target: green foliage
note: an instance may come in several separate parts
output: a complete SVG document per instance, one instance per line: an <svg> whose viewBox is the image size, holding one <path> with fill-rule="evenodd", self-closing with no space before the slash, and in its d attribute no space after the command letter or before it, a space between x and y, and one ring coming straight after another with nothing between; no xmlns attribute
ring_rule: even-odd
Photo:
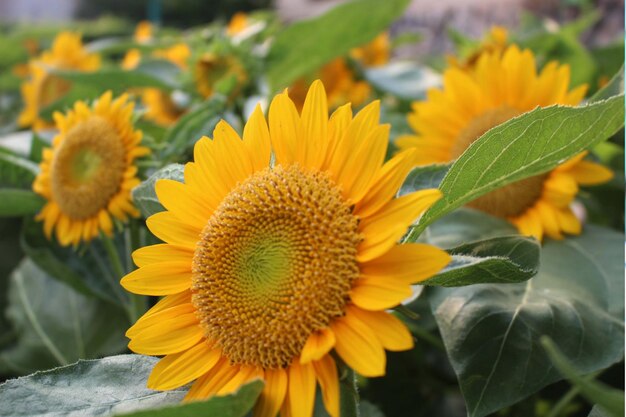
<svg viewBox="0 0 626 417"><path fill-rule="evenodd" d="M36 415L46 417L64 415L141 417L139 416L172 417L198 416L243 417L252 407L263 386L261 382L255 381L241 387L236 393L203 401L184 404L179 404L187 391L181 388L169 391L154 391L146 388L145 384L151 370L157 361L157 358L138 355L120 355L97 360L80 361L71 365L9 381L0 386L0 401L3 405L3 411L15 417Z"/></svg>
<svg viewBox="0 0 626 417"><path fill-rule="evenodd" d="M425 93L428 89L436 86L439 81L439 77L430 69L424 66L409 62L397 62L381 67L368 68L364 70L364 75L367 81L371 83L374 87L384 92L392 94L404 100L416 100L425 98Z"/></svg>
<svg viewBox="0 0 626 417"><path fill-rule="evenodd" d="M612 388L600 382L587 379L579 375L573 364L569 363L562 353L551 339L547 337L543 337L541 341L543 346L546 350L554 365L558 370L580 390L583 396L603 410L609 415L615 417L623 417L625 408L624 391Z"/></svg>
<svg viewBox="0 0 626 417"><path fill-rule="evenodd" d="M608 84L594 94L590 99L591 102L595 102L608 99L609 98L624 93L624 65L622 64L621 68L617 71L608 83Z"/></svg>
<svg viewBox="0 0 626 417"><path fill-rule="evenodd" d="M31 189L32 183L39 171L39 166L35 163L23 157L17 155L3 148L0 148L0 188L11 187L9 188L26 189Z"/></svg>
<svg viewBox="0 0 626 417"><path fill-rule="evenodd" d="M438 288L429 290L427 294L467 405L469 416L481 417L519 401L549 384L560 379L561 375L550 364L550 359L540 345L540 336L549 335L569 360L575 362L581 372L592 372L606 367L620 360L624 354L623 293L623 235L603 228L587 226L583 235L560 241L546 241L542 249L542 262L537 275L526 283L504 285L482 284L451 289ZM428 228L429 241L446 246L476 238L509 234L512 228L507 222L470 210L454 213L444 222L439 222Z"/></svg>
<svg viewBox="0 0 626 417"><path fill-rule="evenodd" d="M427 165L414 168L409 174L405 180L398 193L400 196L408 194L419 190L437 188L439 187L443 179L446 175L451 165L449 164L434 164L432 165Z"/></svg>
<svg viewBox="0 0 626 417"><path fill-rule="evenodd" d="M542 173L613 135L624 124L624 113L623 96L617 96L607 100L576 108L556 106L536 109L493 128L472 144L452 165L439 186L444 195L420 220L414 233L420 233L429 224L438 218L472 200L493 190L518 180Z"/></svg>
<svg viewBox="0 0 626 417"><path fill-rule="evenodd" d="M269 53L268 60L267 77L272 91L276 91L289 85L298 78L309 74L336 57L346 55L352 48L360 46L368 42L385 29L396 19L400 16L408 4L408 0L388 0L382 3L378 0L355 0L336 7L319 17L293 24L278 34L274 40Z"/></svg>
<svg viewBox="0 0 626 417"><path fill-rule="evenodd" d="M176 181L183 182L184 178L184 166L180 164L170 164L159 170L153 174L146 180L142 182L139 186L132 190L132 196L135 206L141 211L142 215L146 218L165 209L158 200L155 189L156 181L160 179L171 179Z"/></svg>
<svg viewBox="0 0 626 417"><path fill-rule="evenodd" d="M34 215L40 211L44 204L44 199L40 196L32 191L16 189L0 188L0 200L2 203L0 206L0 217L13 217L27 215Z"/></svg>
<svg viewBox="0 0 626 417"><path fill-rule="evenodd" d="M420 283L420 285L450 287L455 287L478 284L491 283L507 284L523 282L534 276L537 272L539 267L540 247L536 239L517 236L506 236L493 238L461 245L448 250L452 257L452 261L438 274Z"/></svg>
<svg viewBox="0 0 626 417"><path fill-rule="evenodd" d="M84 296L76 292L69 287L53 279L29 260L24 260L12 274L8 292L8 305L6 314L16 338L15 342L0 351L0 369L3 373L24 374L61 365L66 365L80 358L92 358L118 353L124 350L126 343L123 332L128 326L123 310L116 307ZM2 400L4 409L10 401Z"/></svg>

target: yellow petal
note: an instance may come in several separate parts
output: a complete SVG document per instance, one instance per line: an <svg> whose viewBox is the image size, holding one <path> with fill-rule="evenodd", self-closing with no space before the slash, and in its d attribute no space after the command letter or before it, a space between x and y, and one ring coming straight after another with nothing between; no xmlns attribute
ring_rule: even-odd
<svg viewBox="0 0 626 417"><path fill-rule="evenodd" d="M580 220L575 216L570 208L566 208L564 209L558 210L555 212L560 229L569 234L577 235L581 233L582 226Z"/></svg>
<svg viewBox="0 0 626 417"><path fill-rule="evenodd" d="M269 166L271 150L271 144L269 130L260 105L257 105L254 110L249 119L245 125L243 135L244 143L252 159L253 167L255 171L261 170Z"/></svg>
<svg viewBox="0 0 626 417"><path fill-rule="evenodd" d="M316 386L315 371L312 364L301 364L296 360L289 366L289 377L288 392L289 402L291 406L291 415L294 417L310 417L312 416L315 399L315 388Z"/></svg>
<svg viewBox="0 0 626 417"><path fill-rule="evenodd" d="M200 230L204 227L211 216L214 210L203 198L202 195L195 193L194 189L180 182L168 179L161 179L156 182L155 189L157 195L160 203L169 211L175 215L180 221L184 222L193 227Z"/></svg>
<svg viewBox="0 0 626 417"><path fill-rule="evenodd" d="M190 248L166 244L155 244L157 245L146 246L135 250L132 254L133 261L139 268L150 264L163 262L165 260L179 262L183 262L187 261L191 264L194 253Z"/></svg>
<svg viewBox="0 0 626 417"><path fill-rule="evenodd" d="M165 320L161 323L154 325L135 335L128 345L129 349L137 353L148 355L165 355L180 352L190 348L195 345L204 338L204 334L198 323L195 313L190 313L179 316L172 319Z"/></svg>
<svg viewBox="0 0 626 417"><path fill-rule="evenodd" d="M542 225L545 232L551 238L559 240L563 238L562 233L561 235L557 218L555 212L558 208L550 206L550 205L543 201L538 201L535 205L538 215L540 216Z"/></svg>
<svg viewBox="0 0 626 417"><path fill-rule="evenodd" d="M402 280L408 283L416 283L433 276L449 263L451 259L450 255L444 251L431 245L416 243L395 245L385 254L368 262L362 263L360 266L361 275L369 277L378 277L382 278L389 277L398 280Z"/></svg>
<svg viewBox="0 0 626 417"><path fill-rule="evenodd" d="M359 374L368 377L379 377L385 374L386 359L384 349L379 341L371 329L360 321L355 319L353 315L347 314L345 316L334 321L331 325L331 327L336 336L336 341L335 350L346 363Z"/></svg>
<svg viewBox="0 0 626 417"><path fill-rule="evenodd" d="M319 168L325 157L328 145L328 107L326 93L323 85L320 80L316 80L311 85L308 91L301 114L302 132L302 138L297 144L297 159L304 168Z"/></svg>
<svg viewBox="0 0 626 417"><path fill-rule="evenodd" d="M325 355L320 360L313 362L317 379L320 385L323 400L326 410L331 417L340 417L340 413L339 408L340 404L339 383L337 368L334 359L329 355Z"/></svg>
<svg viewBox="0 0 626 417"><path fill-rule="evenodd" d="M136 294L151 295L167 295L179 293L191 287L191 264L187 261L163 262L150 264L140 268L130 273L121 279L120 284L127 290Z"/></svg>
<svg viewBox="0 0 626 417"><path fill-rule="evenodd" d="M340 142L344 136L348 126L352 119L351 103L348 103L336 109L331 116L329 121L328 128L329 143L326 155L321 170L327 170L332 160Z"/></svg>
<svg viewBox="0 0 626 417"><path fill-rule="evenodd" d="M146 221L147 226L153 234L164 242L193 249L194 251L198 241L200 240L200 234L201 230L182 222L170 212L159 212L149 217Z"/></svg>
<svg viewBox="0 0 626 417"><path fill-rule="evenodd" d="M572 168L569 172L577 183L584 186L601 184L612 179L614 174L611 170L599 164L588 161L581 161Z"/></svg>
<svg viewBox="0 0 626 417"><path fill-rule="evenodd" d="M302 350L300 357L300 363L305 364L315 360L318 360L328 353L333 347L335 343L335 336L330 328L324 328L319 331L312 333L309 337Z"/></svg>
<svg viewBox="0 0 626 417"><path fill-rule="evenodd" d="M543 237L543 228L540 217L535 208L531 207L532 208L527 209L525 213L516 218L511 220L517 227L521 235L533 236L541 241Z"/></svg>
<svg viewBox="0 0 626 417"><path fill-rule="evenodd" d="M350 305L347 310L359 320L371 328L384 348L391 351L400 351L412 349L414 345L412 335L402 321L393 315L383 311L368 311Z"/></svg>
<svg viewBox="0 0 626 417"><path fill-rule="evenodd" d="M300 139L300 118L295 106L286 94L279 94L272 100L269 110L269 128L272 146L275 156L277 164L288 164L296 161L296 155L297 143Z"/></svg>
<svg viewBox="0 0 626 417"><path fill-rule="evenodd" d="M169 295L164 297L160 300L141 317L138 322L145 319L151 315L178 305L185 304L191 304L191 291L188 289L177 294Z"/></svg>
<svg viewBox="0 0 626 417"><path fill-rule="evenodd" d="M217 395L221 396L230 394L238 390L241 386L254 379L262 379L262 371L258 368L251 366L241 365L239 371L225 384L216 392L216 396Z"/></svg>
<svg viewBox="0 0 626 417"><path fill-rule="evenodd" d="M427 189L397 198L388 203L374 215L363 220L360 227L365 239L360 243L358 258L359 262L365 262L380 256L392 248L404 234L410 225L442 196L441 192L436 189Z"/></svg>
<svg viewBox="0 0 626 417"><path fill-rule="evenodd" d="M258 400L254 409L253 417L275 417L282 405L287 391L288 379L286 371L283 368L265 370L265 385Z"/></svg>
<svg viewBox="0 0 626 417"><path fill-rule="evenodd" d="M128 329L125 336L132 339L144 331L147 330L153 326L159 326L166 322L175 323L175 320L179 317L190 317L191 314L195 313L195 309L191 303L187 302L188 303L177 304L173 304L165 308L161 308L160 311L147 315L142 316L137 322Z"/></svg>
<svg viewBox="0 0 626 417"><path fill-rule="evenodd" d="M236 365L231 365L227 358L222 357L214 367L201 377L194 383L185 397L185 401L208 398L214 395L236 375L239 371L240 367Z"/></svg>
<svg viewBox="0 0 626 417"><path fill-rule="evenodd" d="M371 310L385 310L396 306L413 294L410 286L407 282L400 280L396 280L386 277L378 278L380 277L362 277L356 280L350 292L350 297L353 303L364 309Z"/></svg>
<svg viewBox="0 0 626 417"><path fill-rule="evenodd" d="M167 355L157 363L153 369L147 382L147 387L156 390L168 390L180 387L201 376L207 372L217 363L221 356L221 349L213 349L203 341L188 350L175 354Z"/></svg>
<svg viewBox="0 0 626 417"><path fill-rule="evenodd" d="M248 178L254 172L251 158L248 154L247 149L240 137L230 125L222 119L216 126L214 130L214 149L215 147L214 159L217 169L216 175L219 180L227 183L229 189L233 188L239 183Z"/></svg>

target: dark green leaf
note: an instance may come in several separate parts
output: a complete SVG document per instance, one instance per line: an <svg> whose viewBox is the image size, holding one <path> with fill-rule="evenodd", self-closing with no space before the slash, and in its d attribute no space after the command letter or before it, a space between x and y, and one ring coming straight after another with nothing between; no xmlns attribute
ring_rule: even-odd
<svg viewBox="0 0 626 417"><path fill-rule="evenodd" d="M42 154L44 149L51 147L51 140L46 140L36 132L33 132L30 150L29 157L30 160L36 163L40 163L42 159Z"/></svg>
<svg viewBox="0 0 626 417"><path fill-rule="evenodd" d="M156 194L155 187L156 181L160 179L170 179L181 182L184 182L184 166L180 164L170 164L151 175L148 179L144 181L138 186L132 190L132 196L134 204L141 212L144 217L148 217L165 209L160 203Z"/></svg>
<svg viewBox="0 0 626 417"><path fill-rule="evenodd" d="M282 87L287 87L298 78L308 74L338 56L346 55L352 48L360 46L368 42L381 32L388 28L391 23L400 16L409 2L408 0L387 0L383 2L376 0L356 0L336 7L321 16L308 20L295 23L277 35L270 50L268 58L268 70L267 75L272 91L276 91Z"/></svg>
<svg viewBox="0 0 626 417"><path fill-rule="evenodd" d="M0 217L14 217L26 215L33 215L39 212L45 201L42 197L30 190L26 190L7 188L0 188L0 201L2 202L0 205Z"/></svg>
<svg viewBox="0 0 626 417"><path fill-rule="evenodd" d="M610 415L605 411L597 405L594 405L587 417L609 417Z"/></svg>
<svg viewBox="0 0 626 417"><path fill-rule="evenodd" d="M428 280L420 282L421 285L450 287L455 287L474 284L493 283L507 284L523 282L534 276L538 272L540 255L540 247L536 239L518 236L510 236L506 237L499 237L462 245L447 251L452 255L452 262L439 273Z"/></svg>
<svg viewBox="0 0 626 417"><path fill-rule="evenodd" d="M581 372L592 372L606 367L622 359L624 353L623 246L624 236L608 229L586 226L583 235L559 241L546 240L542 252L542 261L538 274L526 283L504 285L484 284L448 289L441 288L431 289L426 293L438 324L452 365L457 375L470 417L480 417L515 403L551 383L561 379L560 373L550 366L551 362L540 344L540 336L547 335L553 339L569 361L576 363ZM427 230L432 242L467 241L452 222L444 227L438 225L451 220L447 218ZM499 234L508 228L495 221L476 222L465 228L475 239L483 226L486 235ZM443 233L442 238L436 235L439 230ZM471 213L477 218L480 213Z"/></svg>
<svg viewBox="0 0 626 417"><path fill-rule="evenodd" d="M81 361L71 365L9 381L0 386L0 401L3 405L3 411L12 416L18 417L35 416L47 417L66 416L131 416L180 417L193 416L242 417L252 407L261 391L263 384L258 380L243 386L235 393L221 397L214 397L208 400L184 404L180 403L187 391L183 388L167 391L153 391L145 387L148 376L156 363L158 358L138 355L120 355L97 360Z"/></svg>
<svg viewBox="0 0 626 417"><path fill-rule="evenodd" d="M28 219L24 224L21 240L22 247L27 255L41 268L45 270L54 278L65 283L83 294L90 296L95 296L103 300L122 306L127 306L128 296L119 283L120 277L115 274L104 248L98 239L92 241L79 251L70 247L63 247L54 241L50 241L44 236L41 223ZM117 235L114 240L121 258L124 259L131 250L127 248L123 235ZM126 265L126 270L131 270L131 265Z"/></svg>
<svg viewBox="0 0 626 417"><path fill-rule="evenodd" d="M417 167L411 171L405 180L398 193L400 196L424 189L438 188L441 182L447 173L450 167L448 164L438 164L436 165L429 165Z"/></svg>
<svg viewBox="0 0 626 417"><path fill-rule="evenodd" d="M544 336L541 341L555 367L573 384L580 390L581 394L591 402L597 405L610 415L614 417L620 417L624 416L625 406L624 391L612 388L598 381L586 379L579 374L574 365L569 362L551 339Z"/></svg>
<svg viewBox="0 0 626 417"><path fill-rule="evenodd" d="M16 342L0 351L0 368L19 374L26 374L34 371L71 363L80 358L92 358L122 352L127 342L124 336L128 323L123 310L111 305L84 296L74 291L69 287L53 279L29 260L24 260L14 272L11 278L9 289L9 303L6 313L17 338ZM1 400L4 408L8 402Z"/></svg>
<svg viewBox="0 0 626 417"><path fill-rule="evenodd" d="M427 211L418 223L417 232L421 232L431 222L470 201L495 189L524 178L540 174L553 168L567 159L574 156L611 136L624 125L624 96L618 96L607 100L577 108L556 106L536 109L493 128L472 144L453 164L441 183L440 188L443 193L443 198Z"/></svg>
<svg viewBox="0 0 626 417"><path fill-rule="evenodd" d="M105 69L95 72L87 72L60 70L52 72L56 75L77 84L81 84L90 86L102 92L110 90L117 94L134 87L153 87L168 91L177 86L168 81L164 81L164 78L136 70L131 71L119 69Z"/></svg>
<svg viewBox="0 0 626 417"><path fill-rule="evenodd" d="M179 158L199 139L204 135L211 134L215 126L221 118L225 109L226 101L225 97L218 95L214 96L186 114L178 120L176 124L167 131L163 141L167 145L161 152L161 160L167 161L173 158Z"/></svg>
<svg viewBox="0 0 626 417"><path fill-rule="evenodd" d="M30 190L32 186L32 183L39 171L39 166L25 158L12 153L7 150L0 148L0 187L10 187Z"/></svg>

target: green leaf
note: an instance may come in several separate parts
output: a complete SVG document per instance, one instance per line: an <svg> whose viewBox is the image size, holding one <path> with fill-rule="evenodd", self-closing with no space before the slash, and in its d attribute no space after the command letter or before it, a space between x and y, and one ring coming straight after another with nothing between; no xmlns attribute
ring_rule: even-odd
<svg viewBox="0 0 626 417"><path fill-rule="evenodd" d="M609 415L616 417L620 417L624 416L625 406L624 391L617 389L611 387L598 381L586 379L580 375L573 365L566 358L550 338L544 336L541 340L543 346L547 352L555 367L573 384L579 389L581 393L586 399L600 407Z"/></svg>
<svg viewBox="0 0 626 417"><path fill-rule="evenodd" d="M409 2L408 0L388 0L384 2L377 0L356 0L338 6L318 17L296 23L277 34L269 52L267 76L272 91L276 91L282 87L287 87L298 78L309 74L336 57L346 55L351 49L365 44L390 26L392 22L400 16Z"/></svg>
<svg viewBox="0 0 626 417"><path fill-rule="evenodd" d="M193 144L204 135L210 134L221 118L226 106L226 97L219 95L214 95L194 109L190 111L183 116L167 131L163 141L166 146L160 153L160 160L167 161L173 158L178 158L186 153Z"/></svg>
<svg viewBox="0 0 626 417"><path fill-rule="evenodd" d="M8 187L31 190L32 183L39 171L39 166L25 158L19 156L5 149L0 148L0 187Z"/></svg>
<svg viewBox="0 0 626 417"><path fill-rule="evenodd" d="M30 190L25 190L6 188L0 188L0 200L2 203L0 206L0 217L14 217L26 215L33 215L39 212L45 201L42 197Z"/></svg>
<svg viewBox="0 0 626 417"><path fill-rule="evenodd" d="M622 64L621 68L615 74L609 82L608 84L594 94L589 100L591 102L595 102L608 99L609 98L624 93L624 65Z"/></svg>
<svg viewBox="0 0 626 417"><path fill-rule="evenodd" d="M470 201L495 189L519 180L546 172L569 158L574 156L611 136L624 125L624 96L617 96L604 101L577 108L557 106L536 109L493 128L472 144L453 164L441 183L440 188L443 193L443 198L433 205L421 218L416 229L416 233L423 231L425 227L436 219Z"/></svg>
<svg viewBox="0 0 626 417"><path fill-rule="evenodd" d="M176 87L171 81L165 81L163 77L158 77L152 74L136 70L130 70L112 69L103 69L96 72L87 72L60 70L56 70L51 73L77 84L81 84L90 86L102 92L111 90L116 94L127 90L131 88L148 87L153 87L168 91Z"/></svg>
<svg viewBox="0 0 626 417"><path fill-rule="evenodd" d="M526 281L535 275L539 269L540 247L536 239L518 236L505 236L461 245L447 251L452 255L452 261L438 274L427 280L420 282L420 285L454 287L476 284L491 283L509 284Z"/></svg>
<svg viewBox="0 0 626 417"><path fill-rule="evenodd" d="M340 411L339 415L342 417L355 417L360 416L359 411L359 404L360 406L356 377L354 371L346 367L339 367L340 378L339 382L340 400ZM330 417L323 403L321 391L318 389L316 393L316 399L313 417Z"/></svg>
<svg viewBox="0 0 626 417"><path fill-rule="evenodd" d="M406 100L411 100L424 99L426 91L430 88L437 86L440 82L440 76L428 67L423 66L410 62L396 62L380 67L366 68L364 71L365 78L375 87L380 90Z"/></svg>
<svg viewBox="0 0 626 417"><path fill-rule="evenodd" d="M39 267L43 269L54 278L70 286L75 290L85 295L98 297L102 300L122 306L126 306L128 302L128 295L119 283L120 277L115 274L104 248L97 238L79 250L69 247L63 247L54 241L50 241L44 236L41 223L30 219L25 219L21 239L21 245L24 251ZM125 259L130 252L123 235L117 234L114 239L121 259ZM127 259L126 271L130 271L133 267Z"/></svg>
<svg viewBox="0 0 626 417"><path fill-rule="evenodd" d="M398 193L399 196L411 193L415 191L426 189L438 188L441 182L447 173L450 167L450 164L436 164L434 165L427 165L414 168L409 174L405 180Z"/></svg>
<svg viewBox="0 0 626 417"><path fill-rule="evenodd" d="M587 417L609 417L610 415L605 411L597 405L594 405Z"/></svg>
<svg viewBox="0 0 626 417"><path fill-rule="evenodd" d="M166 210L159 201L155 189L156 181L160 179L170 179L181 182L184 182L184 166L180 164L170 164L154 173L146 180L132 190L132 197L135 205L141 212L145 219L153 214Z"/></svg>
<svg viewBox="0 0 626 417"><path fill-rule="evenodd" d="M44 149L51 147L51 140L46 140L36 132L33 131L31 145L29 155L29 160L36 163L40 163L42 159L42 154Z"/></svg>
<svg viewBox="0 0 626 417"><path fill-rule="evenodd" d="M583 235L559 241L546 240L542 249L542 262L537 275L525 283L505 285L482 284L451 289L433 288L426 292L445 344L452 365L457 375L470 417L481 417L515 403L551 383L561 379L560 373L550 365L551 361L540 345L540 336L549 335L569 360L577 364L581 372L591 372L603 369L622 359L624 352L624 324L623 235L604 228L586 226ZM475 212L466 211L461 218L451 216L428 228L429 241L437 244L468 241L460 229L475 238L479 237L481 227L486 235L505 233L510 227L503 221ZM473 224L457 228L458 221L466 222L474 216Z"/></svg>
<svg viewBox="0 0 626 417"><path fill-rule="evenodd" d="M262 381L254 381L243 386L233 394L185 404L180 403L187 391L182 388L169 391L153 391L145 387L148 377L158 358L138 355L120 355L97 360L80 361L71 365L13 380L8 381L0 386L0 401L3 405L3 411L12 416L23 417L36 415L41 417L66 416L115 416L138 417L143 416L166 417L208 416L223 417L242 417L251 409L262 389L263 385Z"/></svg>
<svg viewBox="0 0 626 417"><path fill-rule="evenodd" d="M0 368L18 374L24 374L73 362L80 358L92 358L124 351L127 342L123 334L129 325L123 310L79 294L67 286L53 279L29 260L24 260L11 276L8 294L8 304L6 315L16 333L17 339L15 343L0 351ZM8 402L1 401L5 406Z"/></svg>

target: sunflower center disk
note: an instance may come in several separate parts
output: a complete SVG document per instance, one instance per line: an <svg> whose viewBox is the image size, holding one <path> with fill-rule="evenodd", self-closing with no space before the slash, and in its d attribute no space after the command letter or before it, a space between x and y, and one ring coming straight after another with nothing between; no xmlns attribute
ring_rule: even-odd
<svg viewBox="0 0 626 417"><path fill-rule="evenodd" d="M543 185L546 175L540 175L521 180L497 189L478 198L467 204L469 206L499 217L513 217L519 215L532 205L541 196ZM451 155L453 159L457 158L475 141L492 128L520 114L520 112L507 106L503 106L486 112L471 121L459 134L452 148Z"/></svg>
<svg viewBox="0 0 626 417"><path fill-rule="evenodd" d="M334 184L324 173L304 171L293 164L286 168L279 166L258 172L229 193L205 226L193 260L192 300L208 339L220 346L224 355L234 363L258 366L268 369L287 367L298 356L311 333L327 326L332 319L343 315L349 291L359 271L356 259L358 243L362 240L357 228L358 221Z"/></svg>
<svg viewBox="0 0 626 417"><path fill-rule="evenodd" d="M102 118L94 115L85 121L78 124L68 131L52 162L51 173L52 193L63 212L74 219L83 219L88 218L96 214L107 205L111 197L118 191L126 165L124 145L112 125Z"/></svg>

